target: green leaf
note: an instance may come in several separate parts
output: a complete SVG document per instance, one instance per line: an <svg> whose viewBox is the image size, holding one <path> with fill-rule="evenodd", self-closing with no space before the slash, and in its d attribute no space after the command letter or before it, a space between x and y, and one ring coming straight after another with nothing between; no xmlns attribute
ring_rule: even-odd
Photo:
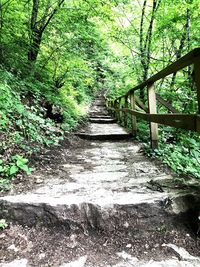
<svg viewBox="0 0 200 267"><path fill-rule="evenodd" d="M11 167L9 171L9 173L11 176L15 174L19 171L19 168L15 165L11 166Z"/></svg>
<svg viewBox="0 0 200 267"><path fill-rule="evenodd" d="M26 172L29 172L29 167L25 164L20 164L18 167L22 170Z"/></svg>
<svg viewBox="0 0 200 267"><path fill-rule="evenodd" d="M20 168L22 169L24 165L26 165L28 161L28 159L24 158L18 158L16 162L16 165Z"/></svg>
<svg viewBox="0 0 200 267"><path fill-rule="evenodd" d="M8 227L8 224L5 219L1 219L0 222L0 229L3 230L7 227Z"/></svg>
<svg viewBox="0 0 200 267"><path fill-rule="evenodd" d="M16 109L19 114L23 114L25 110L24 106L22 105L16 105Z"/></svg>
<svg viewBox="0 0 200 267"><path fill-rule="evenodd" d="M6 168L0 165L0 172L4 172L5 169Z"/></svg>

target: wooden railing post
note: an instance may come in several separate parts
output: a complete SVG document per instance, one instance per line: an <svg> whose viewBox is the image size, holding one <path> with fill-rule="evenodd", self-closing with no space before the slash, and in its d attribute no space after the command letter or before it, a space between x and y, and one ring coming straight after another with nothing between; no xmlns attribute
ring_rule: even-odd
<svg viewBox="0 0 200 267"><path fill-rule="evenodd" d="M118 101L114 100L114 104L113 105L114 109L117 109L117 102ZM114 113L114 118L117 119L117 111L114 111L113 115Z"/></svg>
<svg viewBox="0 0 200 267"><path fill-rule="evenodd" d="M200 114L200 61L197 61L194 65L194 73L196 86L197 92L198 108L198 114Z"/></svg>
<svg viewBox="0 0 200 267"><path fill-rule="evenodd" d="M128 123L128 116L127 112L124 112L124 127L127 127ZM125 104L124 106L127 110L128 108L128 96L125 96L124 100L125 98Z"/></svg>
<svg viewBox="0 0 200 267"><path fill-rule="evenodd" d="M135 138L137 134L137 121L136 116L132 115L131 118L132 130L132 134ZM130 99L131 109L134 110L136 109L136 103L135 99L134 92L130 94Z"/></svg>
<svg viewBox="0 0 200 267"><path fill-rule="evenodd" d="M113 110L114 106L114 100L112 100L111 103L111 107ZM115 114L114 110L111 111L112 116L116 115Z"/></svg>
<svg viewBox="0 0 200 267"><path fill-rule="evenodd" d="M194 67L194 78L196 86L197 93L198 107L198 114L200 114L200 61L196 61L198 62L195 62ZM200 132L200 116L198 116L196 122L196 128L197 132Z"/></svg>
<svg viewBox="0 0 200 267"><path fill-rule="evenodd" d="M148 97L148 101L149 113L152 114L157 114L156 96L154 89L154 84L152 83L147 85ZM151 147L152 149L156 149L158 146L158 124L156 123L150 122L150 129Z"/></svg>
<svg viewBox="0 0 200 267"><path fill-rule="evenodd" d="M121 111L119 111L119 123L122 124L123 120L123 112ZM119 109L123 108L122 107L122 98L120 98L119 101Z"/></svg>
<svg viewBox="0 0 200 267"><path fill-rule="evenodd" d="M117 112L118 123L120 123L120 111ZM117 103L117 109L120 109L120 100L118 100Z"/></svg>
<svg viewBox="0 0 200 267"><path fill-rule="evenodd" d="M112 100L108 100L107 102L106 100L106 105L108 108L112 108L111 101ZM108 110L109 114L113 112L110 110Z"/></svg>

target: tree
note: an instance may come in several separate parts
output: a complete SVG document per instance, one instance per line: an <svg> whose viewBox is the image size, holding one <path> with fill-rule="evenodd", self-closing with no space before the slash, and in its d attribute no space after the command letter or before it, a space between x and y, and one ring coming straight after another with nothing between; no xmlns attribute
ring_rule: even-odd
<svg viewBox="0 0 200 267"><path fill-rule="evenodd" d="M51 1L50 0L46 1L46 4L43 3L44 5L43 9L44 11L41 17L39 14L41 13L40 9L40 5L41 1L39 0L32 0L32 10L30 22L30 47L28 53L28 60L33 63L36 61L39 52L43 34L49 24L55 15L61 7L65 0L59 0L55 3L57 4L51 3Z"/></svg>
<svg viewBox="0 0 200 267"><path fill-rule="evenodd" d="M140 43L139 47L140 53L141 63L143 72L140 83L141 82L146 81L148 77L151 57L151 47L153 35L154 22L155 20L156 14L161 3L161 0L153 0L152 9L150 13L150 16L147 15L147 8L148 0L144 0L142 8L141 18L140 27L140 37L139 35ZM144 99L144 94L143 89L140 94L141 98ZM146 25L146 31L144 31L145 25L145 20L146 20L147 27Z"/></svg>

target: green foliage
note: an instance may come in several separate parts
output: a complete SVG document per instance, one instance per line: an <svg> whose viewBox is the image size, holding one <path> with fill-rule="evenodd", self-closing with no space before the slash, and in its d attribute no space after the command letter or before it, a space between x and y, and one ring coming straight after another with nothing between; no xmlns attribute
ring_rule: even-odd
<svg viewBox="0 0 200 267"><path fill-rule="evenodd" d="M48 146L56 144L63 139L64 131L62 130L68 131L75 127L79 119L83 114L83 104L79 106L75 99L73 97L66 93L65 88L59 90L59 94L57 94L42 83L31 79L25 80L15 77L12 73L1 70L0 75L1 79L0 88L0 169L0 190L9 190L11 180L19 173L30 174L32 170L29 166L27 157L29 157L40 150L41 146ZM63 124L58 124L51 119L45 117L46 111L44 104L47 101L53 104L62 115L64 119Z"/></svg>
<svg viewBox="0 0 200 267"><path fill-rule="evenodd" d="M2 160L0 160L0 177L6 177L11 178L15 175L20 171L24 171L26 174L30 174L32 170L32 169L28 167L28 159L24 158L25 157L18 155L14 155L16 156L12 156L10 162L8 163Z"/></svg>
<svg viewBox="0 0 200 267"><path fill-rule="evenodd" d="M31 173L33 169L28 166L28 159L24 158L24 157L19 155L15 155L10 157L9 161L1 160L0 161L0 191L10 190L10 183L13 177L17 175L19 173L24 172L28 175L31 174Z"/></svg>
<svg viewBox="0 0 200 267"><path fill-rule="evenodd" d="M1 22L0 33L0 189L9 189L11 180L19 173L29 174L33 170L29 167L28 159L33 153L37 153L43 146L55 145L64 138L64 134L72 130L86 113L86 106L91 100L101 84L98 80L99 71L97 67L100 63L102 54L104 54L106 43L96 25L96 12L92 11L91 6L95 3L82 1L74 1L65 5L64 1L41 1L34 16L34 1L28 2L8 1L1 2L0 9ZM97 0L96 7L100 10L102 15L108 13L110 9L103 8ZM48 22L41 33L41 40L35 39L40 29L44 26L44 22ZM38 53L35 59L30 57L30 51Z"/></svg>
<svg viewBox="0 0 200 267"><path fill-rule="evenodd" d="M3 230L8 227L8 224L5 219L0 219L0 230Z"/></svg>
<svg viewBox="0 0 200 267"><path fill-rule="evenodd" d="M160 150L158 152L165 163L166 163L175 171L180 174L182 174L191 175L195 177L200 178L200 156L199 147L200 139L199 135L195 134L196 133L187 132L179 130L175 135L172 135L176 138L176 142L174 142L170 144L166 144L166 136L165 132L163 132L162 139L165 142L161 142Z"/></svg>
<svg viewBox="0 0 200 267"><path fill-rule="evenodd" d="M198 134L182 130L164 126L160 126L160 133L159 148L151 151L149 141L150 140L149 133L149 125L141 120L138 124L139 133L138 137L137 137L139 141L143 142L146 154L151 157L158 158L160 159L179 175L192 176L200 179L200 153L199 149L200 137Z"/></svg>

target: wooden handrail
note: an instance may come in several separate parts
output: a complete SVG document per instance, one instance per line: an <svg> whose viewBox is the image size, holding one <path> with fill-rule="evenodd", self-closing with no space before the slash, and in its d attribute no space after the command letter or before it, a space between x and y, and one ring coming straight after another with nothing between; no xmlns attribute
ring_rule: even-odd
<svg viewBox="0 0 200 267"><path fill-rule="evenodd" d="M116 116L120 122L124 122L124 126L128 125L127 124L127 114L131 114L132 118L132 125L133 133L135 136L137 128L136 121L136 116L150 122L151 142L152 148L157 148L158 144L158 128L157 123L167 125L178 128L200 132L200 65L200 48L196 48L187 54L159 72L142 83L131 89L125 94L113 100L108 99L108 107ZM163 79L169 75L177 72L190 65L194 63L194 82L196 83L197 91L198 109L197 114L183 114L177 113L177 110L170 104L161 97L155 93L154 87L154 83L161 79ZM139 89L143 89L147 86L148 102L148 110L142 102L134 94L135 91ZM174 114L157 114L156 101L156 95L159 102L167 108L170 112L174 112ZM148 113L141 113L136 110L137 104L144 110ZM124 98L124 106L122 106L122 101ZM121 117L124 112L124 119ZM130 100L127 99L130 97Z"/></svg>
<svg viewBox="0 0 200 267"><path fill-rule="evenodd" d="M156 94L156 97L160 104L162 104L166 109L167 107L167 110L173 113L180 113L178 110L173 107L170 103L165 100L158 94Z"/></svg>
<svg viewBox="0 0 200 267"><path fill-rule="evenodd" d="M120 99L121 97L125 97L129 95L131 93L137 90L142 89L148 85L166 77L169 75L179 71L180 70L194 63L200 59L200 48L196 48L190 52L176 61L159 72L142 83L129 90L127 93L121 96L116 98L116 99Z"/></svg>

